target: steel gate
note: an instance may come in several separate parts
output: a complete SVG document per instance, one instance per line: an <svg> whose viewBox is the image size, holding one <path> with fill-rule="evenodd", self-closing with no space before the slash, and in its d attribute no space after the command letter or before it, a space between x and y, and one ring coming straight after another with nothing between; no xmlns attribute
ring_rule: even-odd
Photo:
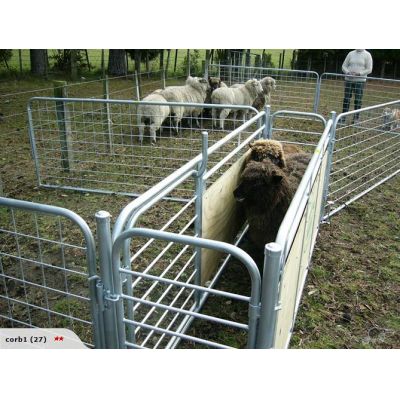
<svg viewBox="0 0 400 400"><path fill-rule="evenodd" d="M400 99L389 103L373 106L350 112L339 114L334 122L334 147L330 169L330 180L327 192L327 206L325 220L380 185L400 172L400 122L395 116L396 110L400 110Z"/></svg>

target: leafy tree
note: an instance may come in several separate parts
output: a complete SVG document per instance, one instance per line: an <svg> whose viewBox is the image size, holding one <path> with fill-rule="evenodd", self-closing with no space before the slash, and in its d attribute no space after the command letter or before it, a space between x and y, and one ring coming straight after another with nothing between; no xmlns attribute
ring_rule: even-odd
<svg viewBox="0 0 400 400"><path fill-rule="evenodd" d="M195 50L189 52L190 56L190 75L195 76L197 76L201 74L200 52L196 49L193 49ZM183 61L181 65L181 72L184 76L185 75L187 74L188 62L187 52L186 54Z"/></svg>
<svg viewBox="0 0 400 400"><path fill-rule="evenodd" d="M73 50L69 49L65 49L63 50L56 50L49 58L54 60L53 68L58 71L68 72L71 71L71 56ZM86 59L85 50L75 50L75 60L77 68L81 69L85 68L89 66Z"/></svg>
<svg viewBox="0 0 400 400"><path fill-rule="evenodd" d="M6 49L0 49L0 64L4 64L7 68L8 70L9 68L8 61L11 59L12 55L12 50Z"/></svg>

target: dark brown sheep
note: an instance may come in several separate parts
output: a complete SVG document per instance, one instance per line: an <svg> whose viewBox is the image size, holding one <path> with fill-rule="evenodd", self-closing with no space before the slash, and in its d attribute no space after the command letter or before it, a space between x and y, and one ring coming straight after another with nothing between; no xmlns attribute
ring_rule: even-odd
<svg viewBox="0 0 400 400"><path fill-rule="evenodd" d="M226 87L226 84L218 77L209 77L208 79L209 87L206 98L204 102L206 104L210 104L211 102L211 95L214 90L221 87ZM203 110L203 118L210 118L211 116L211 109L207 108L206 108L204 109Z"/></svg>
<svg viewBox="0 0 400 400"><path fill-rule="evenodd" d="M275 143L271 143L274 145L269 148L274 150L270 155L266 152L263 152L264 157L259 160L247 159L244 169L240 177L240 182L234 193L236 200L242 203L243 207L249 226L248 236L257 251L261 251L266 244L275 240L278 230L307 166L310 159L309 155L305 153L298 153L290 154L286 157L279 151L279 147ZM278 160L276 157L276 150L282 157ZM253 144L251 154L255 148Z"/></svg>

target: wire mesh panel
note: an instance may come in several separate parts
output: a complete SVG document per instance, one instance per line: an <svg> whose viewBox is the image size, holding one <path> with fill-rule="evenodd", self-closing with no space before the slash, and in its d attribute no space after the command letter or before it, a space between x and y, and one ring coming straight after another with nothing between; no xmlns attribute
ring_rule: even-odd
<svg viewBox="0 0 400 400"><path fill-rule="evenodd" d="M168 253L168 259L163 261L156 259L142 271L138 264L139 260L135 258L136 267L129 271L124 268L118 268L118 273L122 275L115 278L116 283L129 274L134 280L131 292L120 294L120 327L121 347L136 348L173 348L179 347L229 348L229 336L224 340L220 337L218 342L210 339L210 330L217 330L224 326L237 330L243 331L244 344L254 348L260 289L260 274L254 262L245 252L225 243L145 229L133 229L125 232L115 243L114 262L118 260L118 248L121 244L121 239L138 236L165 241L165 249ZM214 289L196 284L195 254L193 249L202 247L212 248L230 253L239 258L251 276L252 284L250 295L241 295ZM212 315L201 312L201 307L208 296L222 297L232 310L237 309L236 302L247 304L248 316L244 321L237 320L232 313L230 318L221 318L221 309L217 307ZM205 322L209 325L208 329L197 328L187 331L193 319ZM156 271L161 267L162 273ZM129 316L124 317L125 310Z"/></svg>
<svg viewBox="0 0 400 400"><path fill-rule="evenodd" d="M128 235L121 249L122 265L119 271L121 276L124 305L123 330L126 334L127 342L122 344L131 347L176 347L182 339L181 347L233 347L245 347L249 343L254 343L254 329L248 334L248 323L249 294L245 289L238 293L223 293L212 289L227 264L227 259L204 280L202 273L202 246L187 242L179 242L179 237L197 238L206 236L202 203L207 188L227 171L233 163L239 160L247 150L250 141L260 136L265 127L259 123L264 117L261 112L239 128L211 146L203 145L202 153L133 201L122 211L115 224L113 234L115 241L128 230L134 226L143 229L152 228L152 234L132 237ZM167 195L179 191L180 186L186 187L190 180L196 189L186 203L172 202L161 199ZM214 305L211 315L199 312L208 296ZM210 334L210 322L218 328L215 333ZM166 240L156 236L154 232L169 235ZM238 339L232 342L232 330L238 332ZM221 317L221 307L225 307L225 317ZM243 134L251 131L249 137ZM238 308L245 312L238 313Z"/></svg>
<svg viewBox="0 0 400 400"><path fill-rule="evenodd" d="M169 115L174 103L158 102L145 103L135 101L38 98L31 100L30 112L30 133L39 184L46 187L58 187L109 193L124 193L134 195L145 191L199 154L202 142L201 132L206 129L209 134L209 142L211 146L231 131L241 125L243 121L232 116L226 119L224 130L212 127L211 115L205 109L209 107L205 105L186 105L180 102L178 109L182 110L183 118ZM239 142L249 134L250 130L242 130ZM245 112L254 113L252 108L238 107ZM221 149L216 154L226 151Z"/></svg>
<svg viewBox="0 0 400 400"><path fill-rule="evenodd" d="M388 179L400 172L399 166L400 158L400 100L389 103L371 107L339 115L336 122L335 145L330 176L328 199L328 216L332 215Z"/></svg>
<svg viewBox="0 0 400 400"><path fill-rule="evenodd" d="M400 98L400 80L367 77L365 82L361 82L357 89L347 86L348 95L345 96L346 88L346 75L330 73L321 74L319 91L318 112L326 116L330 111L345 112L357 108L365 108L371 106L385 103L396 100ZM346 105L345 97L349 98L349 109Z"/></svg>
<svg viewBox="0 0 400 400"><path fill-rule="evenodd" d="M94 298L95 293L94 280L96 270L93 238L87 225L79 216L65 209L17 200L0 198L0 327L51 327L68 328L74 331L86 345L101 346L101 333L98 323L97 307Z"/></svg>
<svg viewBox="0 0 400 400"><path fill-rule="evenodd" d="M236 83L243 83L250 79L261 79L267 76L274 78L276 82L276 89L271 92L271 98L270 103L272 110L292 110L310 112L314 110L314 106L319 75L313 71L292 70L271 68L219 65L213 64L209 66L209 76L218 76L229 86Z"/></svg>
<svg viewBox="0 0 400 400"><path fill-rule="evenodd" d="M289 145L295 145L301 148L303 151L310 152L314 151L314 148L318 145L322 135L322 132L326 124L325 118L318 114L284 110L275 112L271 116L269 127L269 136L273 139Z"/></svg>

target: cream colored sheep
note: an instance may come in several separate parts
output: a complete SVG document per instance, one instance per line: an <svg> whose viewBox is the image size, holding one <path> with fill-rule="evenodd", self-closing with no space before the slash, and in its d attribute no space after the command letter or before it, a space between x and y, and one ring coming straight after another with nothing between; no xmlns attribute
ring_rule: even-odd
<svg viewBox="0 0 400 400"><path fill-rule="evenodd" d="M248 80L244 85L239 87L219 88L214 91L211 96L211 100L213 104L219 104L251 106L257 97L263 91L261 84L255 79ZM229 108L218 110L214 108L212 111L213 126L217 128L217 115L219 110L219 115L220 129L224 129L224 121L230 112ZM243 118L246 119L249 110L243 110Z"/></svg>
<svg viewBox="0 0 400 400"><path fill-rule="evenodd" d="M263 110L266 104L271 104L271 92L275 90L276 88L276 82L274 78L267 76L260 80L261 85L263 89L263 92L257 97L252 105L255 108L260 111ZM238 83L231 86L233 88L237 88L243 86L243 84Z"/></svg>
<svg viewBox="0 0 400 400"><path fill-rule="evenodd" d="M139 104L137 108L137 123L139 127L139 140L142 144L144 133L144 129L146 125L149 125L150 133L150 138L153 145L156 141L156 133L159 128L162 133L162 125L164 121L170 113L170 108L168 105L167 100L163 97L161 93L162 89L159 89L144 98L143 101L150 102L157 102L166 103L166 106L157 104L153 105L143 104Z"/></svg>
<svg viewBox="0 0 400 400"><path fill-rule="evenodd" d="M189 76L186 81L184 86L173 86L167 87L159 93L169 102L190 103L204 103L206 98L209 85L207 80L203 78ZM197 126L199 126L198 118L202 111L202 107L175 106L171 106L171 114L174 116L175 128L178 133L178 127L183 117L194 117L196 121Z"/></svg>

